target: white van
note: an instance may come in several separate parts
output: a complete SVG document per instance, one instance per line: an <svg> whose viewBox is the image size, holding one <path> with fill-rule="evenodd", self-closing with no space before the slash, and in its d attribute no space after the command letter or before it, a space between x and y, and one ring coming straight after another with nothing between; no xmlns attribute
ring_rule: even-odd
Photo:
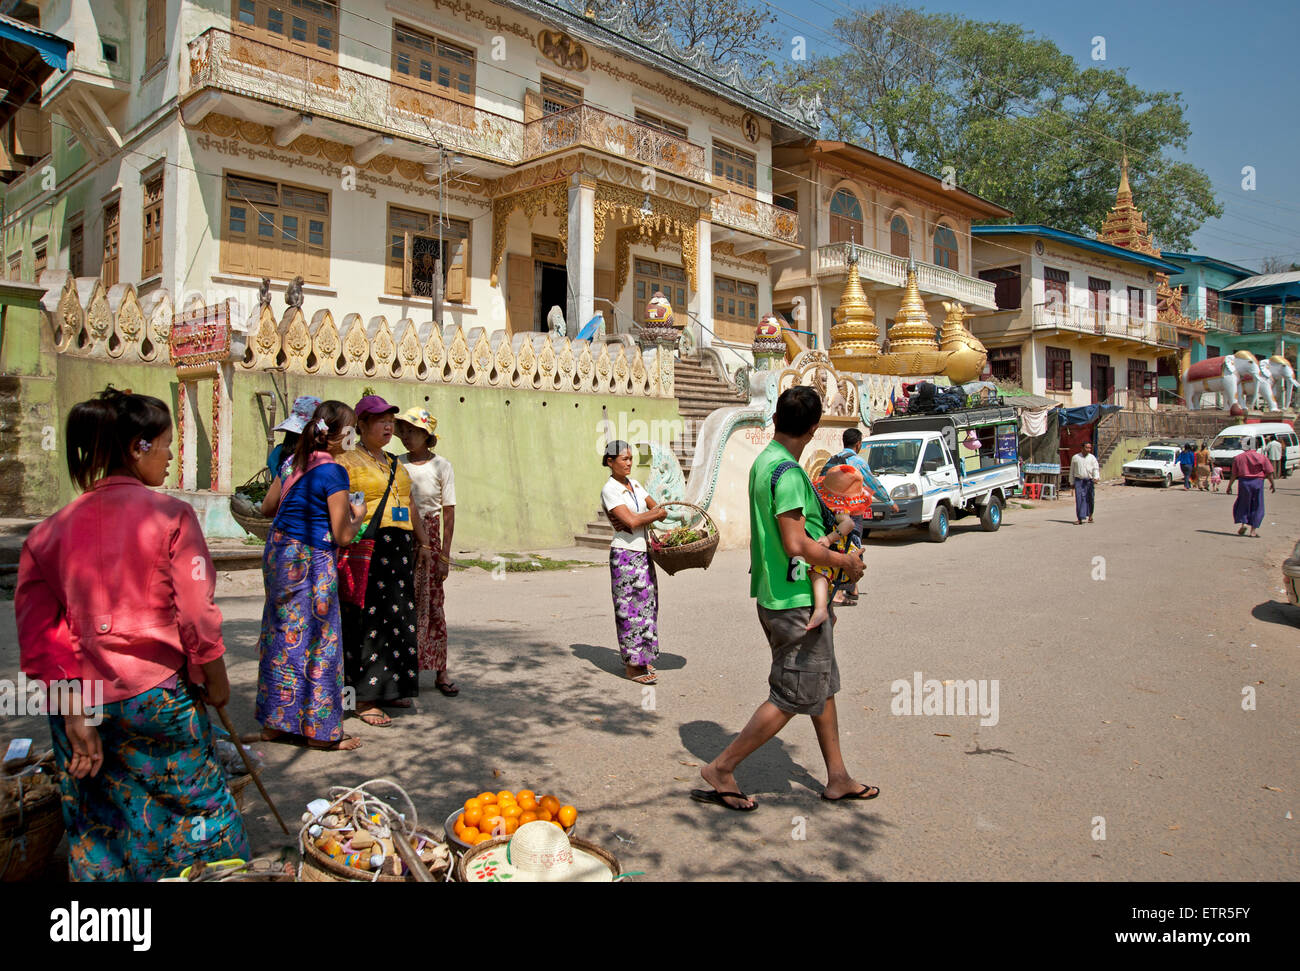
<svg viewBox="0 0 1300 971"><path fill-rule="evenodd" d="M1214 465L1223 468L1229 468L1238 454L1250 447L1254 447L1262 452L1265 438L1270 435L1279 437L1285 448L1283 461L1288 472L1300 466L1300 439L1292 425L1284 422L1261 422L1229 426L1218 433L1209 447Z"/></svg>

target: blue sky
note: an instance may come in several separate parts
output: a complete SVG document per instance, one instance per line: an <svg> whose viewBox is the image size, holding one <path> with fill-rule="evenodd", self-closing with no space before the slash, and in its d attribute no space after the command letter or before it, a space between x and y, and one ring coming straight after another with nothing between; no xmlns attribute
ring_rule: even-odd
<svg viewBox="0 0 1300 971"><path fill-rule="evenodd" d="M1130 80L1142 89L1180 92L1192 132L1184 156L1207 174L1224 209L1224 217L1207 221L1194 236L1195 251L1255 268L1269 255L1300 262L1300 20L1298 0L1243 0L1233 3L1192 0L1180 3L1107 0L1062 3L1056 0L948 0L921 5L926 11L958 13L973 19L1018 23L1053 41L1085 66L1092 66L1092 37L1106 37L1106 67L1127 68ZM810 54L838 53L828 34L833 21L853 7L875 8L876 4L837 0L770 0L782 33L806 35ZM1243 190L1243 166L1255 168L1256 189Z"/></svg>

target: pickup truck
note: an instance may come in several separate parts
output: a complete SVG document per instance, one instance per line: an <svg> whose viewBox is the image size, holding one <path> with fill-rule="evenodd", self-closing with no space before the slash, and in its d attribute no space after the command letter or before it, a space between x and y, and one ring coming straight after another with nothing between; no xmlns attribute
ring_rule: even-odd
<svg viewBox="0 0 1300 971"><path fill-rule="evenodd" d="M867 531L927 527L930 540L943 543L948 537L951 521L978 514L983 530L997 531L1007 496L1022 483L1017 451L1018 417L1014 408L994 406L955 411L946 414L906 416L878 419L864 440L861 455L890 494L872 503Z"/></svg>

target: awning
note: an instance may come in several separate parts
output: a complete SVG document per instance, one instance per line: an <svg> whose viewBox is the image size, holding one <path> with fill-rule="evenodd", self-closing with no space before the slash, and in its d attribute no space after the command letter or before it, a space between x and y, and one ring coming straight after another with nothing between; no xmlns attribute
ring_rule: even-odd
<svg viewBox="0 0 1300 971"><path fill-rule="evenodd" d="M11 17L0 14L0 88L5 92L0 99L0 125L7 124L22 107L37 98L44 82L57 70L66 70L68 53L73 49L71 42Z"/></svg>
<svg viewBox="0 0 1300 971"><path fill-rule="evenodd" d="M1092 404L1088 405L1069 408L1062 408L1059 417L1059 422L1062 426L1085 425L1090 424L1105 416L1120 410L1120 406L1109 404Z"/></svg>
<svg viewBox="0 0 1300 971"><path fill-rule="evenodd" d="M1058 400L1028 393L1022 394L1003 394L1004 404L1018 409L1036 411L1061 406Z"/></svg>
<svg viewBox="0 0 1300 971"><path fill-rule="evenodd" d="M1234 300L1247 299L1259 304L1276 304L1300 300L1300 270L1283 273L1263 274L1242 280L1220 290L1220 294Z"/></svg>

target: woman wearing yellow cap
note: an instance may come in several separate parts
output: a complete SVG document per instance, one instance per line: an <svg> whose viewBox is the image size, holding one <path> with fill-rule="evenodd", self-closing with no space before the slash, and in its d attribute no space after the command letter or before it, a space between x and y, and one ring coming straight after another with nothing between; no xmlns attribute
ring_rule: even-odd
<svg viewBox="0 0 1300 971"><path fill-rule="evenodd" d="M429 560L421 563L416 573L417 635L420 671L436 671L435 687L448 698L458 694L458 688L447 675L447 649L448 637L445 617L443 585L449 571L455 515L455 492L453 467L446 458L432 453L439 439L435 433L437 421L426 409L416 407L398 416L397 434L408 451L399 458L411 480L411 494L416 513L424 527L432 554Z"/></svg>

